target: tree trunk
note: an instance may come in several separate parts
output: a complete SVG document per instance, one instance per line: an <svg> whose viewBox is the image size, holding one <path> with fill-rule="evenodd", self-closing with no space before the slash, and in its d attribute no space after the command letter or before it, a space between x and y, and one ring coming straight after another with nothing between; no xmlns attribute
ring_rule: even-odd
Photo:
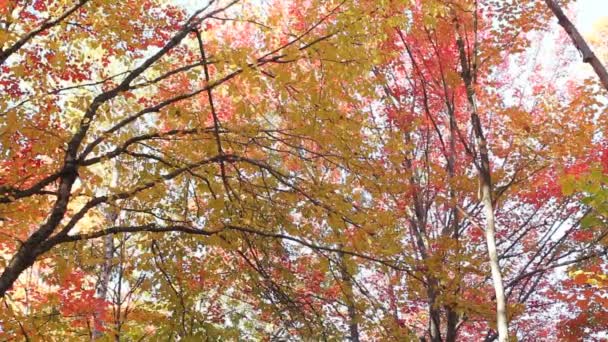
<svg viewBox="0 0 608 342"><path fill-rule="evenodd" d="M353 288L351 277L347 270L346 265L346 258L348 257L341 253L341 268L342 288L345 295L345 301L347 305L348 312L350 341L353 342L360 342L359 333L359 329L357 319L357 314L355 305L354 301Z"/></svg>
<svg viewBox="0 0 608 342"><path fill-rule="evenodd" d="M495 291L497 311L496 315L498 336L499 342L507 342L509 338L508 335L508 318L506 300L503 281L498 258L495 233L495 220L492 190L491 172L489 158L489 152L480 119L478 115L477 104L473 82L474 76L470 69L464 41L459 34L459 27L457 19L455 18L457 38L457 45L459 52L461 67L461 75L466 89L467 99L469 103L471 122L472 127L475 134L475 140L479 158L477 168L479 175L481 201L483 206L483 210L486 220L485 234L489 260L493 284ZM476 50L472 53L476 54Z"/></svg>
<svg viewBox="0 0 608 342"><path fill-rule="evenodd" d="M428 277L428 286L427 293L428 297L429 315L429 333L431 342L442 342L441 331L441 311L437 305L437 280L433 277Z"/></svg>
<svg viewBox="0 0 608 342"><path fill-rule="evenodd" d="M490 184L484 181L481 185L482 199L486 221L486 240L493 282L495 290L497 306L497 322L498 338L499 342L508 342L508 323L506 301L503 282L498 260L495 236L495 219L492 201ZM480 177L485 179L489 178L489 173L484 177Z"/></svg>
<svg viewBox="0 0 608 342"><path fill-rule="evenodd" d="M107 298L108 289L112 267L112 261L114 249L113 239L113 235L106 235L103 242L104 258L102 269L102 273L99 280L97 297L105 301ZM102 329L98 329L105 326L105 322L100 317L105 307L95 308L93 332L92 336L94 340L101 338L103 334ZM115 221L116 215L111 215L115 217L111 222Z"/></svg>
<svg viewBox="0 0 608 342"><path fill-rule="evenodd" d="M459 318L459 316L457 312L452 309L454 308L448 307L450 308L446 308L447 314L446 330L445 341L448 342L455 342L457 337L457 326Z"/></svg>
<svg viewBox="0 0 608 342"><path fill-rule="evenodd" d="M547 5L557 18L559 23L567 33L576 47L581 53L583 58L583 62L590 64L599 78L601 83L606 90L608 90L608 73L603 65L588 45L573 23L568 18L562 10L558 3L553 0L545 0Z"/></svg>
<svg viewBox="0 0 608 342"><path fill-rule="evenodd" d="M101 267L101 274L96 287L97 291L97 297L105 302L107 300L108 290L113 263L114 249L114 235L106 235L103 240L103 263ZM104 305L99 307L95 308L94 315L94 321L92 337L95 340L101 338L103 334L102 331L106 324L100 317L105 309ZM107 208L104 211L104 215L108 224L111 226L117 225L118 216L118 212L112 208ZM118 181L119 177L118 170L118 162L114 160L114 168L111 175L110 182L110 187L114 188L118 186Z"/></svg>
<svg viewBox="0 0 608 342"><path fill-rule="evenodd" d="M24 242L5 268L0 276L0 298L4 296L23 271L33 265L37 257L48 250L40 249L40 244L44 242L53 232L63 218L67 208L71 193L72 186L77 178L76 167L70 167L64 169L65 176L61 179L58 191L58 198L47 221Z"/></svg>

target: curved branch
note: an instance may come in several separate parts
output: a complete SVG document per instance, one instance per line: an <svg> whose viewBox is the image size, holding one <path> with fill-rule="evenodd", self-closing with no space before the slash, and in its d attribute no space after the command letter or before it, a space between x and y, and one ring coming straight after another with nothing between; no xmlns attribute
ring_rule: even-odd
<svg viewBox="0 0 608 342"><path fill-rule="evenodd" d="M380 264L399 271L409 272L412 270L396 265L390 261L381 259L354 251L345 250L338 248L318 245L299 238L284 234L267 232L247 227L232 225L226 225L216 229L208 230L200 229L185 225L160 226L155 224L144 224L146 225L128 226L117 226L94 232L72 235L66 235L56 239L49 239L43 246L42 254L54 246L61 243L80 241L93 239L105 236L111 234L153 232L151 233L177 232L195 235L211 236L222 232L228 230L236 231L266 238L277 239L290 241L311 249L335 253L339 253L363 259Z"/></svg>

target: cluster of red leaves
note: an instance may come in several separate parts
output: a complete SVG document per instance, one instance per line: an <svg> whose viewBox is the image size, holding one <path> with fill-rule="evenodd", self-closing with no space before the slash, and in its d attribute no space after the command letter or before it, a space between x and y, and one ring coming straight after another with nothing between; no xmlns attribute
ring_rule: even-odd
<svg viewBox="0 0 608 342"><path fill-rule="evenodd" d="M96 327L100 332L103 328L103 322L108 321L110 317L109 304L108 302L95 296L95 290L87 276L84 272L76 270L69 273L60 284L60 288L58 292L60 300L60 311L63 316L70 318L74 327L81 327L89 325L93 321Z"/></svg>

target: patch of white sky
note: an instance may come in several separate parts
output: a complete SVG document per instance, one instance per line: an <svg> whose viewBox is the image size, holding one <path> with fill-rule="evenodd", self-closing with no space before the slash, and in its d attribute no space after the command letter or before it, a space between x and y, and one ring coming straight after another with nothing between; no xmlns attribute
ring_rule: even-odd
<svg viewBox="0 0 608 342"><path fill-rule="evenodd" d="M189 12L192 12L198 9L202 8L208 4L210 2L207 0L172 0L168 1L170 2L185 9Z"/></svg>
<svg viewBox="0 0 608 342"><path fill-rule="evenodd" d="M577 14L577 17L575 21L580 31L584 34L590 34L593 29L593 24L599 20L604 17L608 17L608 0L578 0L574 6L574 8Z"/></svg>

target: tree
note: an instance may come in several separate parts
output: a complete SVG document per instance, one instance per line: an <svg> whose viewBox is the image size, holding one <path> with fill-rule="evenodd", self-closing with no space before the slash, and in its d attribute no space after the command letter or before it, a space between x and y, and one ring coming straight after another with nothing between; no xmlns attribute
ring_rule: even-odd
<svg viewBox="0 0 608 342"><path fill-rule="evenodd" d="M491 322L492 308L478 303L488 303L485 293L479 287L487 282L485 267L479 260L483 251L478 244L484 231L491 245L495 237L483 222L494 215L499 228L497 238L498 249L493 270L497 274L499 260L505 275L505 296L511 300L509 317L500 311L508 305L498 303L499 322L502 326L502 338L506 339L506 321L510 319L519 330L541 339L543 329L528 320L516 318L527 301L526 312L533 312L536 306L548 305L536 296L547 290L545 278L554 268L605 254L599 245L592 250L573 248L571 235L584 228L568 220L580 220L582 208L574 197L564 196L556 179L563 173L579 174L585 164L597 162L602 156L602 138L592 142L592 136L603 137L603 124L594 120L600 95L584 87L558 89L550 85L558 75L538 67L522 87L513 75L519 75L519 63L535 66L534 32L545 26L547 20L537 2L521 3L516 7L506 4L464 2L428 2L414 9L405 21L407 25L395 28L386 44L394 53L394 58L377 70L379 87L385 96L385 109L377 121L390 123L383 143L386 159L383 169L387 170L391 188L385 191L394 211L402 213L403 220L394 228L409 233L403 249L418 259L418 279L406 274L400 283L401 291L408 303L428 312L427 336L434 341L453 340L459 335L475 340L482 339L485 326L479 322ZM555 63L556 71L572 62L572 58L562 52L566 59ZM402 312L401 321L411 321L412 312ZM573 144L586 150L585 154L568 148ZM501 294L502 281L495 280L496 293ZM474 172L478 172L485 178L475 182ZM422 298L427 298L427 308L417 303ZM485 337L490 340L499 336L491 331ZM506 27L519 27L516 32ZM578 253L579 258L567 259ZM566 226L566 231L554 228Z"/></svg>
<svg viewBox="0 0 608 342"><path fill-rule="evenodd" d="M605 149L605 118L597 118L602 95L586 81L571 80L559 71L577 60L573 50L560 50L555 65L543 65L537 52L551 16L543 4L532 0L517 3L464 0L384 1L259 1L217 0L184 9L162 0L112 1L1 1L0 89L0 217L2 226L0 292L5 310L0 313L1 337L72 339L265 340L295 338L317 340L506 340L507 335L535 339L577 336L587 329L600 331L587 313L590 299L602 299L606 228L602 211ZM546 324L547 308L570 307L555 325Z"/></svg>
<svg viewBox="0 0 608 342"><path fill-rule="evenodd" d="M216 295L234 296L278 328L315 336L337 332L310 328L312 323L321 326L318 310L326 304L300 285L312 280L336 299L335 286L321 284L332 279L326 274L292 275L295 267L340 255L372 260L396 268L382 253L365 254L366 246L385 242L375 222L384 216L353 205L349 199L359 184L372 181L365 176L372 147L361 140L365 114L359 111L343 112L336 104L347 106L367 90L349 94L341 86L355 83L373 59L375 50L362 48L374 42L372 32L381 31L382 21L362 21L379 10L374 3L314 2L303 6L275 3L272 11L260 13L254 4L213 1L190 14L161 2L11 2L5 11L2 84L7 91L3 101L2 151L7 171L2 180L2 215L6 229L18 236L5 238L7 261L0 277L0 293L3 297L28 268L45 260L37 269L39 285L82 289L83 308L68 305L61 314L82 317L80 329L94 322L88 334L97 336L104 329L120 337L128 313L124 303L139 290L167 306L139 311L158 317L158 310L180 313L161 330L164 335L195 336L218 334L216 327L226 316L210 321L200 318L199 295L185 287L190 277L196 283L193 267L182 264L186 256L224 255L201 271L210 278L203 283L212 287L234 274L233 284L243 283L244 295L219 287ZM376 231L377 241L362 240L355 251L336 248L347 237L330 233L346 225L361 232ZM102 311L83 309L107 306L94 297L94 283L102 284L98 296L114 310L113 324L102 324ZM35 317L30 325L18 326L23 335L40 334L41 321ZM103 255L105 280L91 281L98 261L93 255ZM4 317L7 335L16 332L8 322L21 319ZM53 316L56 303L36 308ZM39 169L11 167L15 163L35 163ZM179 245L159 241L158 233L167 233L163 239L178 239ZM217 311L231 301L224 299L208 308ZM118 186L103 180L120 173ZM243 329L259 335L260 325ZM124 19L124 11L135 11L139 15ZM27 303L22 308L24 317L32 307ZM352 150L353 139L360 142L358 150ZM145 274L155 269L154 278Z"/></svg>

